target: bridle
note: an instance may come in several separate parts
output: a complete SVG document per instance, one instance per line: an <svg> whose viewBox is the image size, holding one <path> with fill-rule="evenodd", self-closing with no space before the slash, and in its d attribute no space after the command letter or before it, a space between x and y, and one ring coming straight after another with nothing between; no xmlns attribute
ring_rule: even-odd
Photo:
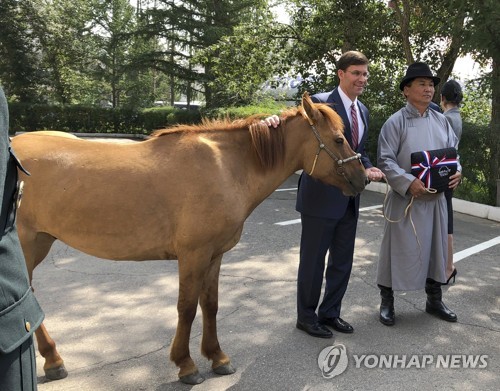
<svg viewBox="0 0 500 391"><path fill-rule="evenodd" d="M344 165L346 163L357 160L361 165L361 154L357 153L354 155L345 159L339 159L324 143L319 133L311 120L308 116L306 117L319 144L318 149L315 156L312 168L309 174L312 176L320 153L323 150L334 160L337 165L337 169L336 170L337 174L342 175L349 184L355 190L351 182L345 174Z"/></svg>

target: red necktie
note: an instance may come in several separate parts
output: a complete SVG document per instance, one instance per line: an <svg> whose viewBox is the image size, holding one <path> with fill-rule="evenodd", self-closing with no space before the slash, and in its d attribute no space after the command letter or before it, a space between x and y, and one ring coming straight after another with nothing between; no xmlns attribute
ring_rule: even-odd
<svg viewBox="0 0 500 391"><path fill-rule="evenodd" d="M355 150L357 148L358 144L359 133L358 128L358 120L356 108L354 103L352 103L351 108L352 126L351 124L352 144L352 148Z"/></svg>

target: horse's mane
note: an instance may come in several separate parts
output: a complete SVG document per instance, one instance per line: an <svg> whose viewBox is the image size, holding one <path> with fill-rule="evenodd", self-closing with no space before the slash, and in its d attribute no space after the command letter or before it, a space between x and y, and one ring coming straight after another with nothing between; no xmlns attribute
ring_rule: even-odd
<svg viewBox="0 0 500 391"><path fill-rule="evenodd" d="M247 129L252 124L260 120L264 116L260 115L254 115L244 119L230 120L229 118L212 120L205 118L203 118L200 124L191 125L185 124L180 124L164 129L160 129L153 132L150 136L153 137L159 137L171 134L180 133L205 132L224 131Z"/></svg>
<svg viewBox="0 0 500 391"><path fill-rule="evenodd" d="M269 127L264 123L260 119L266 115L257 114L244 119L240 119L232 121L226 118L222 120L218 119L214 120L203 118L201 124L193 125L179 124L169 128L156 130L151 135L151 137L160 137L171 134L201 132L227 131L247 129L250 133L253 147L261 167L265 170L271 169L282 163L284 159L285 150L284 145L284 130L287 120L301 114L304 118L308 118L306 112L300 107L290 108L281 113L281 124L277 128ZM335 127L342 128L342 124L341 120L329 106L325 104L314 104L315 108L317 109L334 124Z"/></svg>
<svg viewBox="0 0 500 391"><path fill-rule="evenodd" d="M313 103L314 107L330 122L332 123L335 129L339 129L344 134L344 126L341 118L328 104L324 103ZM302 107L297 108L288 110L282 113L283 116L296 115L296 111L300 111L303 116L307 119L307 115L304 111Z"/></svg>
<svg viewBox="0 0 500 391"><path fill-rule="evenodd" d="M284 161L284 135L283 130L288 120L295 117L300 114L307 120L308 116L302 106L290 108L281 113L280 126L277 128L269 127L261 122L251 124L249 129L251 133L253 146L259 158L260 163L263 169L271 169ZM343 129L343 124L341 118L326 104L314 104L314 107L321 112L323 116L333 124L336 129Z"/></svg>

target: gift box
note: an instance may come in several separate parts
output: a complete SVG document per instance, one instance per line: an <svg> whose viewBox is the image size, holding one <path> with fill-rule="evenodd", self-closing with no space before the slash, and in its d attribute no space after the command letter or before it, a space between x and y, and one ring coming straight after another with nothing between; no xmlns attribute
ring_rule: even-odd
<svg viewBox="0 0 500 391"><path fill-rule="evenodd" d="M445 148L441 149L415 152L411 153L411 173L422 181L427 189L433 189L437 192L442 192L448 189L449 181L449 177L456 173L458 164L457 159L457 150L454 148Z"/></svg>

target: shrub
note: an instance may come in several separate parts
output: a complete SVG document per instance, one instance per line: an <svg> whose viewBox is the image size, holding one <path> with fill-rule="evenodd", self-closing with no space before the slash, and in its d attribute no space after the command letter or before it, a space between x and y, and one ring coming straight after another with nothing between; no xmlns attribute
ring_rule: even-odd
<svg viewBox="0 0 500 391"><path fill-rule="evenodd" d="M148 134L155 129L162 128L178 123L195 123L200 121L201 117L198 110L188 110L166 107L146 109L139 111L129 108L112 109L80 105L63 106L57 105L35 105L12 102L9 106L10 114L10 134L40 130L56 130L77 133L112 133L135 134Z"/></svg>

